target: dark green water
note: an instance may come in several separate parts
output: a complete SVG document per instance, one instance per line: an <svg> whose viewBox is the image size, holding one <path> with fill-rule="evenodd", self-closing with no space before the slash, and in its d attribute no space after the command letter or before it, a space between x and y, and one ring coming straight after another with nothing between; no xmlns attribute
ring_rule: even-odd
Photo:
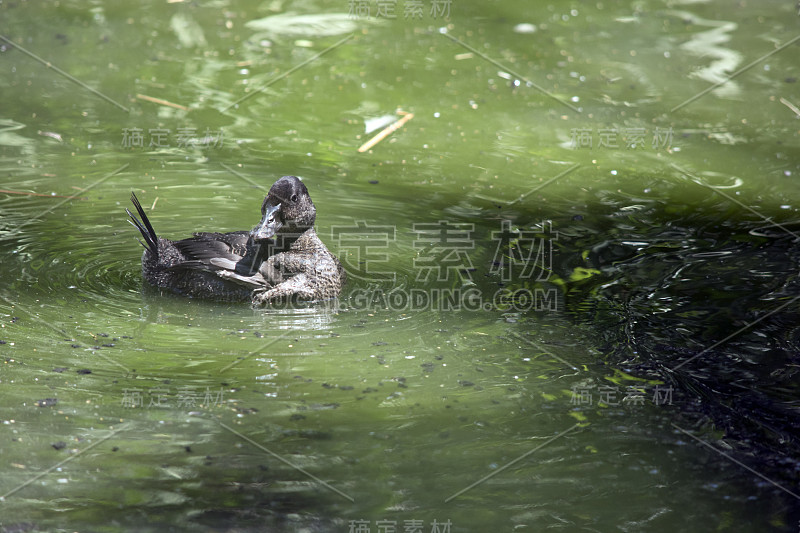
<svg viewBox="0 0 800 533"><path fill-rule="evenodd" d="M397 2L393 18L349 14L347 2L220 2L0 2L0 49L0 478L0 531L504 531L797 531L800 520L797 415L800 386L799 218L800 122L792 106L800 106L799 20L792 2L566 2L450 2L447 21L426 1L421 15L404 16L410 2ZM346 266L351 280L336 302L262 309L177 298L142 287L139 245L124 213L135 190L160 235L178 239L198 230L246 230L258 223L261 198L274 180L286 173L302 176L317 206L317 232ZM415 113L405 126L364 154L365 121L399 110Z"/></svg>

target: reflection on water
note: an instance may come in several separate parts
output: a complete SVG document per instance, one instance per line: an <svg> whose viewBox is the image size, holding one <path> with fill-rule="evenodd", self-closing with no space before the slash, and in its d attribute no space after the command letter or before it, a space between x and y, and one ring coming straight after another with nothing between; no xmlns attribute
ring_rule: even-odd
<svg viewBox="0 0 800 533"><path fill-rule="evenodd" d="M693 72L691 76L716 84L722 84L716 90L718 95L727 97L738 96L741 91L737 81L728 79L738 68L742 60L742 54L726 45L731 41L731 35L738 30L738 24L732 21L708 20L686 11L673 11L669 13L679 18L686 24L690 24L713 28L709 30L694 33L689 41L682 44L680 48L699 58L711 58L712 60L710 64Z"/></svg>
<svg viewBox="0 0 800 533"><path fill-rule="evenodd" d="M8 118L0 119L0 146L19 148L25 157L29 157L33 156L34 145L33 140L16 132L25 128L25 125Z"/></svg>

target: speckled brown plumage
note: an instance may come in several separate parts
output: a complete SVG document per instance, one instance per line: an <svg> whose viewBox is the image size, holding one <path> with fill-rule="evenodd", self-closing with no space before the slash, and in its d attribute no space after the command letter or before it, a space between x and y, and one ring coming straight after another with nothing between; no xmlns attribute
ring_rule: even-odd
<svg viewBox="0 0 800 533"><path fill-rule="evenodd" d="M316 210L304 184L295 176L284 176L274 184L262 204L262 221L250 232L243 231L228 233L195 233L191 238L174 241L158 237L134 194L131 199L142 222L127 209L131 222L141 232L145 249L142 258L143 277L155 287L191 297L208 298L224 301L249 301L254 305L265 305L278 300L317 300L338 297L346 278L343 268L318 237L314 229Z"/></svg>

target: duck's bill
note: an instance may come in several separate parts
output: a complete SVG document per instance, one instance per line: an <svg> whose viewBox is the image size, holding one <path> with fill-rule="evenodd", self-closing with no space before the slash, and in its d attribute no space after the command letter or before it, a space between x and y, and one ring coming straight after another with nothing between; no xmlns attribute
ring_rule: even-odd
<svg viewBox="0 0 800 533"><path fill-rule="evenodd" d="M275 206L267 205L262 220L250 233L251 238L255 241L260 241L269 239L273 237L283 225L280 219L279 212L281 205L280 203Z"/></svg>

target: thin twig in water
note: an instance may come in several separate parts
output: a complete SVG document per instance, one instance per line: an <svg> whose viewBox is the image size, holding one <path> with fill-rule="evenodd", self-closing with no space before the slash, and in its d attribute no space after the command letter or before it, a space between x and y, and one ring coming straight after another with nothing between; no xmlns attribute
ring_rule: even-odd
<svg viewBox="0 0 800 533"><path fill-rule="evenodd" d="M404 116L385 128L371 139L358 148L358 152L364 152L370 149L392 133L403 126L403 125L414 117L414 113L398 112Z"/></svg>
<svg viewBox="0 0 800 533"><path fill-rule="evenodd" d="M173 103L165 100L141 94L137 94L136 97L141 100L143 100L165 106L171 107L185 111L189 111L188 107L178 104Z"/></svg>
<svg viewBox="0 0 800 533"><path fill-rule="evenodd" d="M792 103L781 97L779 101L790 109L799 117L800 117L800 109Z"/></svg>

